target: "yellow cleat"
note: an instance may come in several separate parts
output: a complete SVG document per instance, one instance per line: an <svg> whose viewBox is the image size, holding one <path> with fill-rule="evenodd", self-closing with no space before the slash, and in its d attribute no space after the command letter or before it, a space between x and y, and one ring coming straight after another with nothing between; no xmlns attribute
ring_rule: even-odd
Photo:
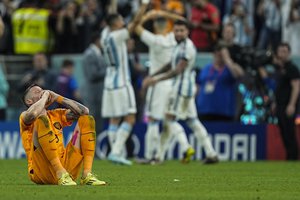
<svg viewBox="0 0 300 200"><path fill-rule="evenodd" d="M86 177L85 178L81 178L80 184L83 185L88 185L99 186L103 186L107 184L106 182L99 180L98 180L96 176L91 173L88 173Z"/></svg>
<svg viewBox="0 0 300 200"><path fill-rule="evenodd" d="M77 185L76 182L73 181L69 174L70 173L65 172L67 173L64 173L60 179L58 181L58 185L62 185L67 186Z"/></svg>
<svg viewBox="0 0 300 200"><path fill-rule="evenodd" d="M183 163L189 163L190 162L192 157L195 153L195 150L191 147L190 147L184 152L183 157L181 161Z"/></svg>

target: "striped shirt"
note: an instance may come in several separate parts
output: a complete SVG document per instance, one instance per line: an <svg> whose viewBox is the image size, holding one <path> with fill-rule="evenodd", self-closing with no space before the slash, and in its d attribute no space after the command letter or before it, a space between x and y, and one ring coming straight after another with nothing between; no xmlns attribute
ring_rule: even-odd
<svg viewBox="0 0 300 200"><path fill-rule="evenodd" d="M188 38L183 41L177 44L177 45L174 49L172 56L171 64L173 69L175 69L180 60L185 59L188 63L188 65L182 73L178 75L173 78L173 88L178 90L178 94L187 97L192 97L194 94L196 88L195 87L195 75L194 68L196 57L196 50L194 45L192 41Z"/></svg>
<svg viewBox="0 0 300 200"><path fill-rule="evenodd" d="M119 30L108 32L102 37L105 37L101 39L104 51L104 56L107 66L106 74L104 84L105 89L114 89L118 88L123 87L131 83L129 67L128 60L128 54L126 44L126 40L129 39L129 33L127 29L124 28Z"/></svg>

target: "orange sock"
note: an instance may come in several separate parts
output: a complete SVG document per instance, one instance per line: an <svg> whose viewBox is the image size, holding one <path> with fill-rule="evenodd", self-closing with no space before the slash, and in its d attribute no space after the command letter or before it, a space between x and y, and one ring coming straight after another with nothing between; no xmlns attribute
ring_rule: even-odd
<svg viewBox="0 0 300 200"><path fill-rule="evenodd" d="M95 121L93 117L89 115L84 115L79 118L78 123L80 131L81 138L80 139L81 149L83 156L83 175L85 176L92 170L92 166L94 158L96 140L95 127Z"/></svg>
<svg viewBox="0 0 300 200"><path fill-rule="evenodd" d="M57 176L60 177L63 172L66 172L59 159L59 157L57 153L57 137L53 132L50 127L49 122L49 120L47 116L41 116L37 119L36 126L37 133L38 139L38 141L44 153L51 164L55 171Z"/></svg>

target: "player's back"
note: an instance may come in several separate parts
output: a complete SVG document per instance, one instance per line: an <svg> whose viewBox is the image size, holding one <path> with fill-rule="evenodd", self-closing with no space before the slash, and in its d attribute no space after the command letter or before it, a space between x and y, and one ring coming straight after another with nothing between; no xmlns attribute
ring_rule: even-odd
<svg viewBox="0 0 300 200"><path fill-rule="evenodd" d="M105 88L111 89L120 88L131 82L128 62L128 55L126 43L127 39L129 39L129 33L127 29L123 28L124 29L116 30L111 32L107 31L107 32L102 40L102 44L104 49L104 55L107 66L107 70L105 78Z"/></svg>
<svg viewBox="0 0 300 200"><path fill-rule="evenodd" d="M150 75L154 74L154 73L167 64L171 61L171 57L173 50L176 45L176 43L175 38L173 33L170 33L166 35L156 34L154 34L146 30L142 32L141 39L149 48L149 54L150 68L150 72L149 70Z"/></svg>

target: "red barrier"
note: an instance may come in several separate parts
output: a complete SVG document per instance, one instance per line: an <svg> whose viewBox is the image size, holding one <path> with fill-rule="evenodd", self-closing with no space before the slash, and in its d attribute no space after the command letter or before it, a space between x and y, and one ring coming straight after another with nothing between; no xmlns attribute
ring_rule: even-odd
<svg viewBox="0 0 300 200"><path fill-rule="evenodd" d="M269 160L285 160L286 151L285 150L281 137L279 128L277 125L273 125L271 124L267 126L267 133L266 137L267 145L266 149L267 151L266 159ZM297 131L296 130L298 145L298 155L300 155L300 125L298 125L296 129Z"/></svg>

